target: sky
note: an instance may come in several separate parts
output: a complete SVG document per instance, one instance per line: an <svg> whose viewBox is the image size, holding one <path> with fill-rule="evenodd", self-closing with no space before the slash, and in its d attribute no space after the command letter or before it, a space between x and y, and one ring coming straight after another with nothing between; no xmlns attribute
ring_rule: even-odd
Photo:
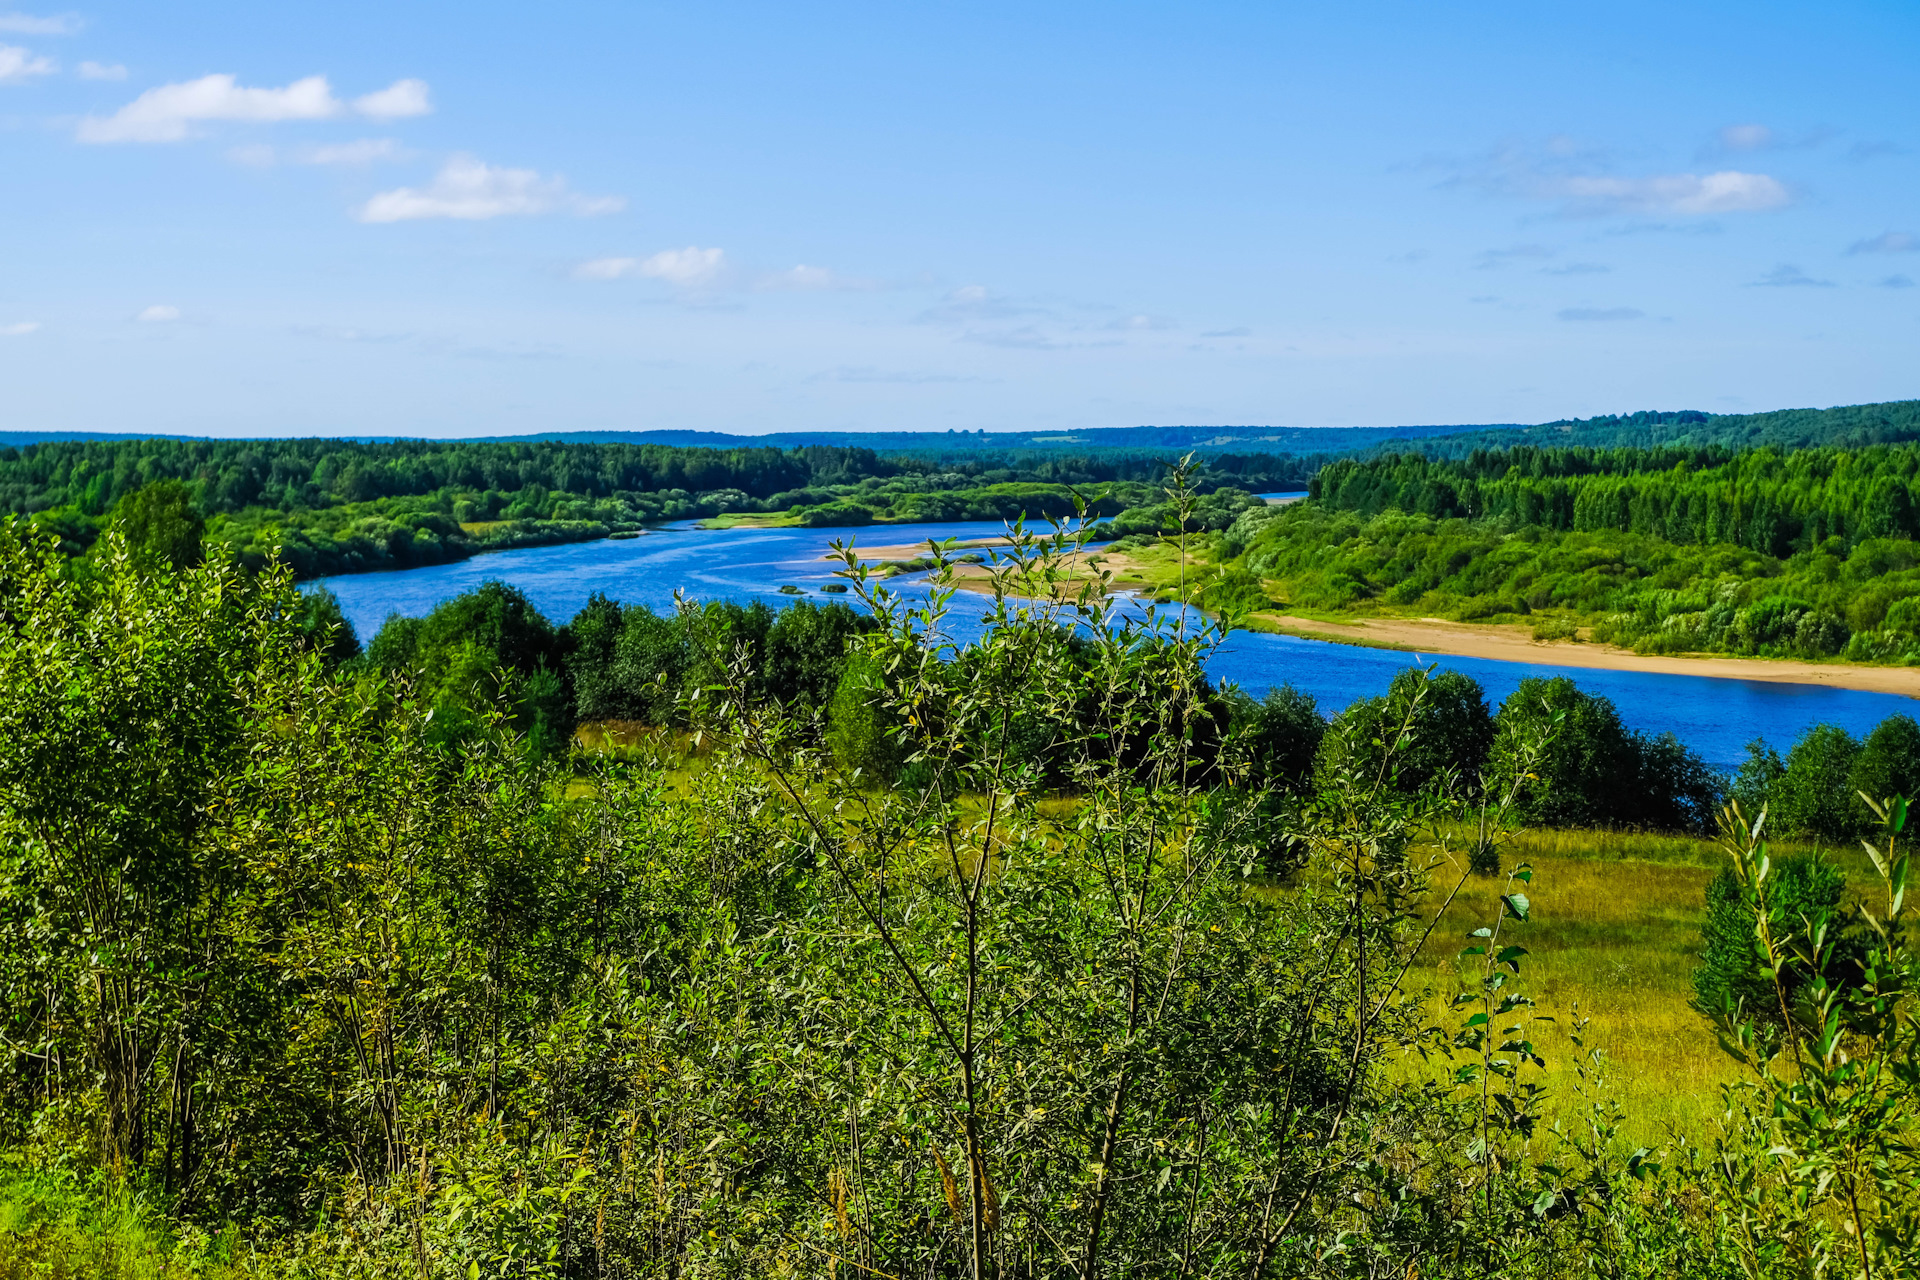
<svg viewBox="0 0 1920 1280"><path fill-rule="evenodd" d="M1920 4L1904 3L1125 3L557 3L104 4L13 11L0 0L0 426L7 430L442 437L584 430L1049 430L1153 424L1306 426L1526 422L1653 408L1736 412L1920 397Z"/></svg>

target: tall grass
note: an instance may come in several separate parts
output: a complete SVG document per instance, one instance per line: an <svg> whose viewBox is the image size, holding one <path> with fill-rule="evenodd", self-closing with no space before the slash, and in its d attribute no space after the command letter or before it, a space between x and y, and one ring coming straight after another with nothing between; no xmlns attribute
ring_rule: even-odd
<svg viewBox="0 0 1920 1280"><path fill-rule="evenodd" d="M234 1280L264 1272L235 1260L229 1236L173 1228L139 1195L126 1190L102 1191L87 1187L71 1174L42 1172L0 1164L0 1280L214 1280Z"/></svg>

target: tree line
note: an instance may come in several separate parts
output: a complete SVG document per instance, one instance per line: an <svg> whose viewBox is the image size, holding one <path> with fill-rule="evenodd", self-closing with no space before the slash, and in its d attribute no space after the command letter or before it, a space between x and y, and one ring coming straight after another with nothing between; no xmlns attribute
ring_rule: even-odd
<svg viewBox="0 0 1920 1280"><path fill-rule="evenodd" d="M1497 519L1559 531L1638 533L1678 544L1731 544L1780 558L1838 540L1843 550L1874 538L1912 538L1920 530L1913 490L1920 477L1920 445L1894 445L1856 449L1816 448L1789 451L1667 447L1648 450L1526 447L1473 453L1458 462L1411 456L1332 462L1316 476L1309 491L1326 507L1369 515L1392 509L1444 518Z"/></svg>
<svg viewBox="0 0 1920 1280"><path fill-rule="evenodd" d="M1867 488L1886 500L1863 507L1850 497L1838 509L1892 514L1778 556L1731 541L1673 540L1664 529L1568 529L1523 521L1557 503L1569 521L1591 495L1607 496L1644 483L1652 493L1685 492L1687 480L1677 475L1495 480L1477 490L1471 477L1431 482L1418 461L1401 460L1391 468L1327 478L1338 502L1354 502L1364 509L1338 509L1319 499L1280 510L1248 510L1213 545L1220 569L1243 580L1253 608L1277 599L1294 606L1340 611L1414 611L1466 621L1531 621L1540 639L1593 639L1649 653L1710 652L1890 663L1920 663L1920 545L1902 531L1904 489L1884 475ZM1477 518L1417 510L1427 493L1487 495L1505 493L1499 513ZM1910 460L1890 451L1888 465ZM1627 511L1657 507L1651 500Z"/></svg>
<svg viewBox="0 0 1920 1280"><path fill-rule="evenodd" d="M0 449L0 509L30 518L75 554L83 553L132 496L153 485L192 507L204 534L257 570L277 553L302 578L363 570L436 564L484 551L603 537L661 521L743 513L786 513L808 525L1030 518L1071 513L1075 488L1088 492L1104 515L1152 500L1166 462L1148 451L986 450L954 457L882 456L869 448L832 446L720 449L625 443L134 439L109 441L57 441ZM1201 489L1302 486L1316 462L1269 454L1220 454L1195 473Z"/></svg>

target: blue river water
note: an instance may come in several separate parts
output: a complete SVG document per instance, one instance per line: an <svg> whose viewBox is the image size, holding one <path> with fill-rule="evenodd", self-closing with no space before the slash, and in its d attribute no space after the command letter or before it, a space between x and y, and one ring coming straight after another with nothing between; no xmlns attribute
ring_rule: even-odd
<svg viewBox="0 0 1920 1280"><path fill-rule="evenodd" d="M507 551L428 568L347 575L324 579L364 644L391 613L422 617L439 603L492 579L512 584L556 624L572 619L593 592L663 612L672 609L676 588L699 600L790 602L778 589L792 584L817 602L853 597L819 594L838 566L822 557L835 539L853 538L856 546L906 546L935 538L984 539L1005 531L998 521L836 529L664 529L636 538ZM1495 707L1527 676L1571 675L1585 690L1611 698L1629 726L1648 732L1672 731L1714 767L1731 771L1745 758L1744 744L1761 737L1784 750L1811 724L1830 721L1860 736L1889 715L1920 711L1911 698L1827 687L1673 674L1602 670L1426 654L1426 660L1475 677ZM1285 683L1312 694L1325 714L1384 691L1395 672L1418 661L1412 654L1272 635L1240 633L1231 636L1209 665L1215 681L1232 681L1256 696ZM953 632L964 639L977 632L981 598L962 592L952 605ZM925 595L924 579L904 576L886 584L903 595Z"/></svg>

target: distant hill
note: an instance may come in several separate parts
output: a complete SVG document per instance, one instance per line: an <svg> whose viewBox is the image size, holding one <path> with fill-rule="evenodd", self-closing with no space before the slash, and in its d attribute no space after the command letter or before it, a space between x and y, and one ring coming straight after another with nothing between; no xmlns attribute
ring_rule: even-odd
<svg viewBox="0 0 1920 1280"><path fill-rule="evenodd" d="M1610 447L1717 446L1732 449L1768 446L1782 450L1822 446L1851 448L1920 440L1920 399L1819 409L1801 408L1734 415L1711 414L1698 411L1642 412L1582 419L1570 419L1524 427L1463 428L1412 444L1410 449L1435 457L1464 457L1475 449L1512 447L1516 445ZM1397 440L1364 447L1375 453L1408 451L1409 446Z"/></svg>
<svg viewBox="0 0 1920 1280"><path fill-rule="evenodd" d="M662 445L719 449L820 446L865 448L884 456L956 457L979 453L1018 454L1200 451L1211 454L1282 454L1298 456L1415 451L1437 457L1461 457L1478 448L1559 444L1605 447L1699 446L1799 448L1817 446L1849 447L1920 440L1920 399L1819 409L1804 408L1732 415L1689 410L1640 412L1535 424L1474 424L1304 428L1279 426L1143 426L1057 431L985 431L779 432L757 435L685 430L545 432L511 436L466 437L430 443ZM0 431L0 448L54 441L190 440L208 437L103 433ZM351 436L338 438L368 444L406 441L400 436Z"/></svg>
<svg viewBox="0 0 1920 1280"><path fill-rule="evenodd" d="M1147 426L1035 432L911 432L784 432L756 435L681 430L565 432L475 438L480 442L623 443L715 448L832 446L869 448L881 454L996 452L1039 450L1093 451L1119 449L1230 451L1242 453L1337 453L1398 441L1469 432L1494 432L1523 429L1516 424L1477 426L1441 425L1385 427L1311 428L1264 426Z"/></svg>

